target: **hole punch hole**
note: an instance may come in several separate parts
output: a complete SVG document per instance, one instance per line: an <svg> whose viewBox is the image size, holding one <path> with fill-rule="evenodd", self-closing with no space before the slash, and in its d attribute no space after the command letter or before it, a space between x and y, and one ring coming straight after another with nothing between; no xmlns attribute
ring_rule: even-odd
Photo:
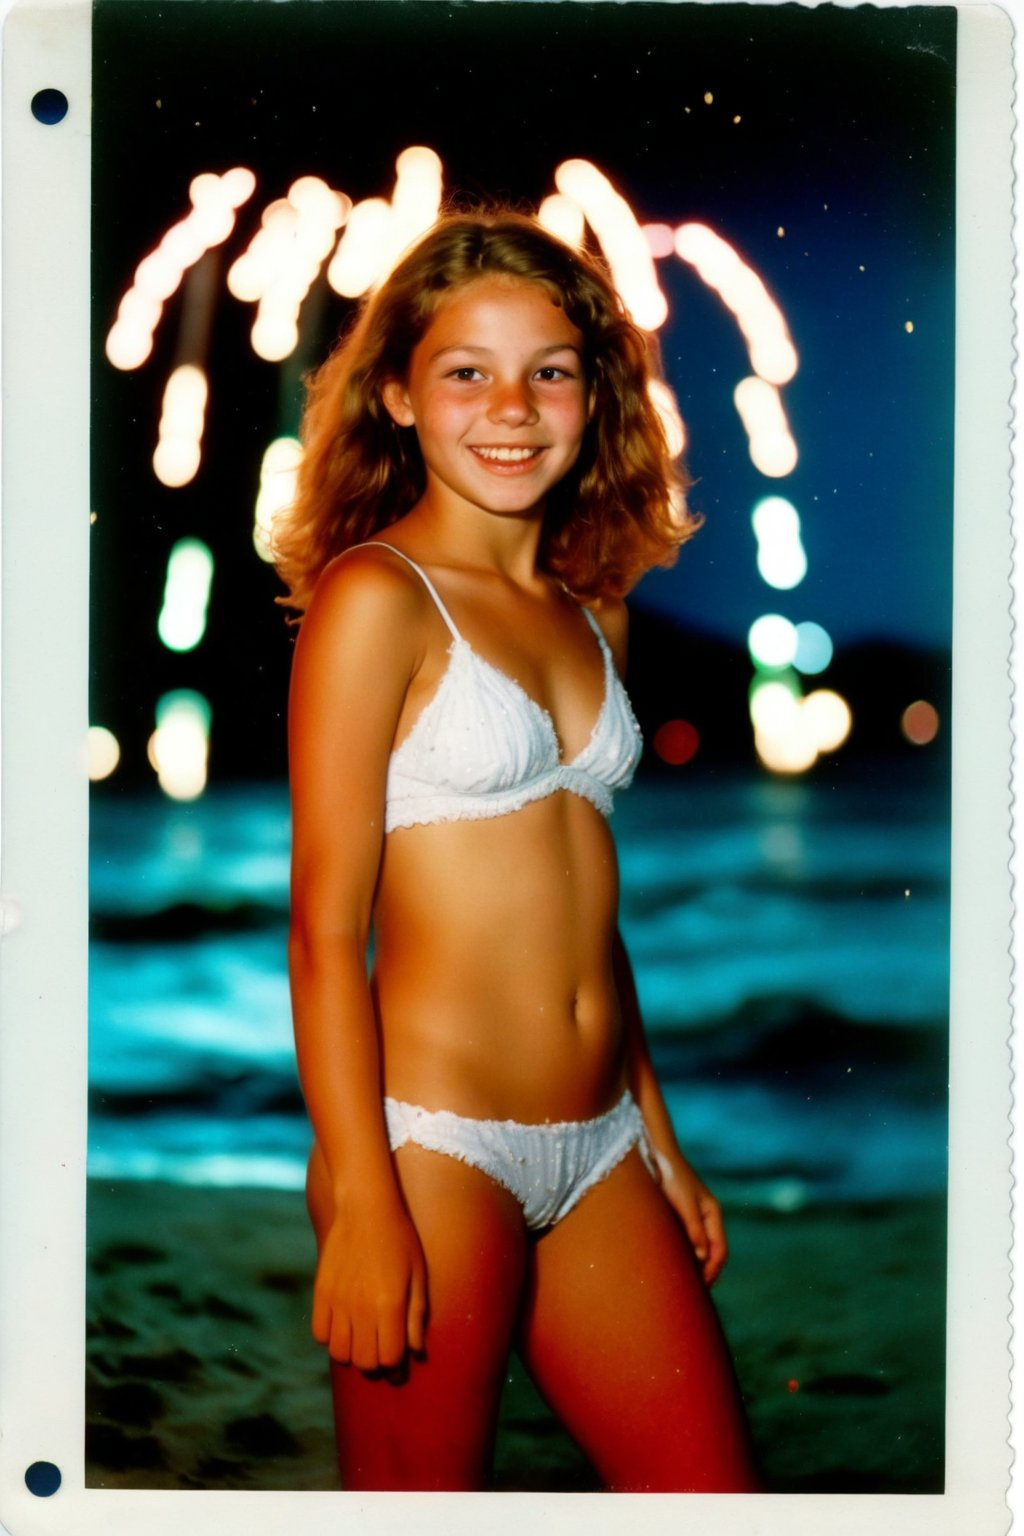
<svg viewBox="0 0 1024 1536"><path fill-rule="evenodd" d="M66 116L69 109L68 99L62 91L54 88L45 88L35 93L31 101L31 109L34 116L41 124L52 125L58 123Z"/></svg>
<svg viewBox="0 0 1024 1536"><path fill-rule="evenodd" d="M59 1467L47 1461L38 1461L31 1464L25 1472L25 1483L32 1494L39 1497L49 1497L58 1491L62 1480Z"/></svg>

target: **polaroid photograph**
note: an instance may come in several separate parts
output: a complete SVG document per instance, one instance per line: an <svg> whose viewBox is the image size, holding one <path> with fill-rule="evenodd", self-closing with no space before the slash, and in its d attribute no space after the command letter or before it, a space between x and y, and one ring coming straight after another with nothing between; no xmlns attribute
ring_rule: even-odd
<svg viewBox="0 0 1024 1536"><path fill-rule="evenodd" d="M999 1533L1007 1529L1010 1296L1010 399L1012 388L1012 23L996 5L788 5L646 0L15 0L4 27L0 1231L0 1523L11 1532L474 1531L531 1519L565 1531Z"/></svg>

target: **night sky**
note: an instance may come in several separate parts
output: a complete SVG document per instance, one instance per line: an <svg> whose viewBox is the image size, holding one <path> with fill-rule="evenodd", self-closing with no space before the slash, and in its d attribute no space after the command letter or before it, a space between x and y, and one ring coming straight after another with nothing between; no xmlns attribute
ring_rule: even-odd
<svg viewBox="0 0 1024 1536"><path fill-rule="evenodd" d="M801 364L782 394L801 457L793 475L770 481L752 467L731 391L750 369L742 339L720 301L674 256L657 263L672 314L660 334L666 368L688 428L692 504L707 521L674 570L646 577L633 604L740 646L751 621L766 610L822 623L841 647L881 639L938 652L948 648L951 622L955 105L955 10L675 4L446 3L442 0L170 0L100 0L94 11L94 716L124 735L151 729L155 693L176 685L245 693L257 718L279 716L290 656L272 573L252 553L250 535L260 456L273 435L296 428L300 371L322 357L351 308L324 289L310 298L300 355L279 366L255 359L246 340L252 311L227 294L223 273L254 232L262 210L300 174L316 174L353 198L391 194L397 152L426 143L443 158L448 192L504 197L532 208L552 190L555 165L574 155L596 161L644 221L707 221L756 268L786 315ZM175 361L182 300L171 300L151 360L135 374L119 374L103 359L102 342L138 261L187 210L191 177L248 164L259 182L222 254L208 360L211 388L201 472L186 489L165 490L149 470L164 382ZM208 635L191 657L164 653L154 633L170 544L187 533L207 540L217 561ZM757 574L749 511L760 495L785 494L800 511L810 573L793 592L772 591Z"/></svg>

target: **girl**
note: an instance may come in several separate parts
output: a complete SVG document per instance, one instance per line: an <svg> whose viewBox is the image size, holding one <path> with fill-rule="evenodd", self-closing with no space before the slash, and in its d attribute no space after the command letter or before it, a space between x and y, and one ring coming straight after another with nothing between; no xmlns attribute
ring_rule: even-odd
<svg viewBox="0 0 1024 1536"><path fill-rule="evenodd" d="M486 1481L508 1353L514 1342L540 1390L612 1490L736 1490L756 1486L746 1429L729 1358L706 1289L727 1258L719 1206L679 1151L643 1038L628 962L616 933L617 872L607 820L613 792L629 782L642 745L622 684L627 622L622 596L650 565L669 562L691 528L648 391L648 351L601 270L520 215L446 216L396 267L311 385L297 503L276 545L290 604L305 614L295 652L289 721L294 834L290 966L299 1071L315 1135L306 1193L319 1247L311 1327L330 1352L340 1469L345 1489L480 1489ZM376 956L369 981L365 955L372 926Z"/></svg>

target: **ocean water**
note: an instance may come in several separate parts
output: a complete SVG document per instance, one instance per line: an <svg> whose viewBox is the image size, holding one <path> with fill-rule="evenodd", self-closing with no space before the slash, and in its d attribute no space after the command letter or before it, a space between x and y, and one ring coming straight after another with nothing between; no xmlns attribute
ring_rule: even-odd
<svg viewBox="0 0 1024 1536"><path fill-rule="evenodd" d="M841 782L776 780L750 773L639 782L617 805L614 822L622 867L622 921L655 1058L683 1148L723 1199L785 1210L818 1201L878 1199L942 1190L945 1182L949 836L947 796L910 762L847 771ZM168 1179L192 1183L300 1188L310 1139L293 1064L285 957L289 839L286 789L272 785L215 787L189 806L148 795L96 794L91 835L90 1081L90 1171L94 1176Z"/></svg>

